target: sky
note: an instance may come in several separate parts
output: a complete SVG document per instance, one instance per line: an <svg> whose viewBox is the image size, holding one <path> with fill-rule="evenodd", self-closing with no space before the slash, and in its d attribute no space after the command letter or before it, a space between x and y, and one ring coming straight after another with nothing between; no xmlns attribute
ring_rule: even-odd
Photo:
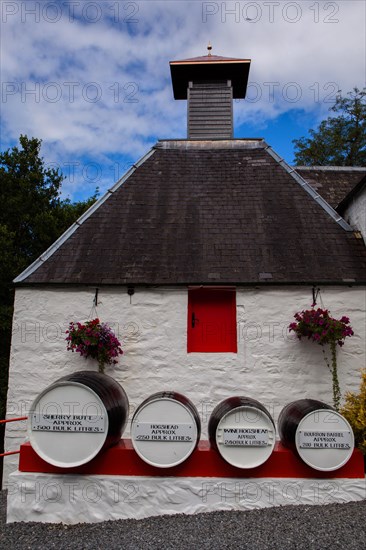
<svg viewBox="0 0 366 550"><path fill-rule="evenodd" d="M87 199L98 186L101 195L160 139L186 139L186 101L174 101L170 76L169 61L205 55L210 40L213 55L251 59L247 98L234 101L235 138L262 137L289 163L293 162L294 140L305 135L328 115L339 89L344 95L356 86L362 88L366 83L366 4L365 0L309 1L211 1L161 0L129 1L109 0L1 1L1 152L16 145L21 134L42 139L42 153L47 167L58 168L65 176L61 195L73 201Z"/></svg>

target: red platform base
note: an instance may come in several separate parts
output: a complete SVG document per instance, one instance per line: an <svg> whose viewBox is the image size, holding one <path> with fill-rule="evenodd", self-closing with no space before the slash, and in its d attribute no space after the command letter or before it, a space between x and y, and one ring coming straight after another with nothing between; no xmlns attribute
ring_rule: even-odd
<svg viewBox="0 0 366 550"><path fill-rule="evenodd" d="M38 456L29 443L23 444L20 449L19 470L23 472L53 473L62 474L101 475L180 477L261 478L365 478L363 456L359 450L355 450L349 461L340 469L330 472L317 471L308 466L294 453L278 442L270 458L261 466L251 469L240 469L227 464L215 450L211 448L208 441L201 441L196 449L184 463L171 468L159 468L148 465L135 453L130 439L122 439L117 445L106 450L85 465L75 468L63 468L52 466Z"/></svg>

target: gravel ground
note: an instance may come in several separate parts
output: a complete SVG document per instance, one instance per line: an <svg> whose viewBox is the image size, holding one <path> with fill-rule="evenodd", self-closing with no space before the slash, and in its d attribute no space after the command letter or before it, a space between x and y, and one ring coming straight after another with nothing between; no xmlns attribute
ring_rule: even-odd
<svg viewBox="0 0 366 550"><path fill-rule="evenodd" d="M6 525L6 495L3 490L0 494L0 548L10 550L67 549L78 550L121 549L175 550L196 548L200 550L229 549L241 549L262 550L271 549L286 550L337 549L358 550L366 548L366 501L318 506L288 506L241 512L216 512L191 516L185 515L163 516L139 520L127 520L111 521L95 524L82 524L70 526L38 523L16 523Z"/></svg>

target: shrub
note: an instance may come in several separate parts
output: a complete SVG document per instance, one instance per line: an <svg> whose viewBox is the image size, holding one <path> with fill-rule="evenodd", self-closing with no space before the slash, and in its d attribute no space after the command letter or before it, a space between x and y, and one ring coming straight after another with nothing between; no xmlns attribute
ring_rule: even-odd
<svg viewBox="0 0 366 550"><path fill-rule="evenodd" d="M366 370L361 371L361 378L360 391L358 394L350 392L347 392L345 396L345 404L341 410L341 414L348 420L354 432L356 445L366 457Z"/></svg>

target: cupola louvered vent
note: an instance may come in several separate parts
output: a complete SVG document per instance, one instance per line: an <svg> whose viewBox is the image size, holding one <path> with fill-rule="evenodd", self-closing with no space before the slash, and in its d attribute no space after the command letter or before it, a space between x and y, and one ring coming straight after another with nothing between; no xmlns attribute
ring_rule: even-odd
<svg viewBox="0 0 366 550"><path fill-rule="evenodd" d="M189 83L188 96L188 139L231 139L233 136L233 114L232 105L233 93L230 81L195 81Z"/></svg>
<svg viewBox="0 0 366 550"><path fill-rule="evenodd" d="M193 140L232 139L234 134L233 127L233 99L245 98L251 60L222 57L211 54L212 47L209 43L208 50L208 55L177 61L171 61L170 65L174 97L178 100L188 100L188 138Z"/></svg>

